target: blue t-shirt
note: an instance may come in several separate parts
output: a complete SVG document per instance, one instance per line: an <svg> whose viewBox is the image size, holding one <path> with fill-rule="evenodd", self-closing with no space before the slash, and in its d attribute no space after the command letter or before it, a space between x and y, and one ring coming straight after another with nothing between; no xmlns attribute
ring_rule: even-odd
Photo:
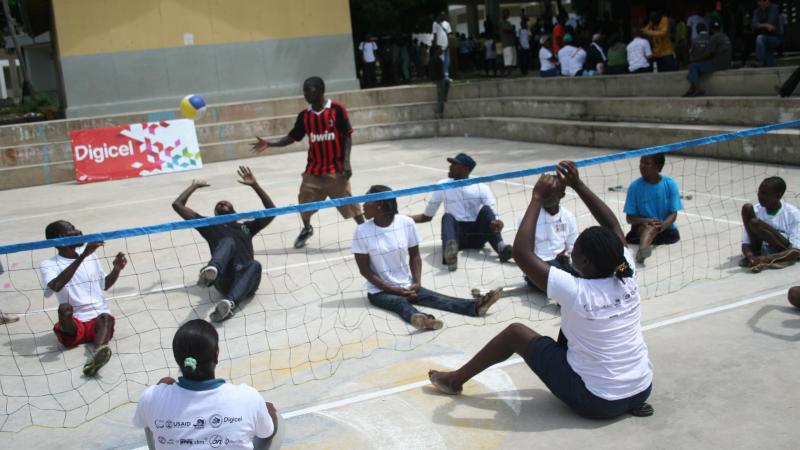
<svg viewBox="0 0 800 450"><path fill-rule="evenodd" d="M663 221L672 213L683 209L678 186L674 179L667 176L662 175L660 181L655 184L650 184L640 177L632 183L628 190L624 210L625 214L640 217L654 218ZM674 222L669 229L676 229Z"/></svg>

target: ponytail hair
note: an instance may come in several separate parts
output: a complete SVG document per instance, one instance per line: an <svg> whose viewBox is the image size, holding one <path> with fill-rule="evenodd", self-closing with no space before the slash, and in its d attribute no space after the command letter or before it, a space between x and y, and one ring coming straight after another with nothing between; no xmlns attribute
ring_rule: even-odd
<svg viewBox="0 0 800 450"><path fill-rule="evenodd" d="M586 278L605 278L615 276L621 281L634 275L633 269L624 257L624 245L620 238L609 229L598 226L593 226L584 230L576 240L575 245L580 247L583 254L595 270L595 276Z"/></svg>
<svg viewBox="0 0 800 450"><path fill-rule="evenodd" d="M388 199L375 201L380 205L382 213L385 215L391 216L393 218L398 213L398 209L397 202L396 198L390 198ZM392 189L387 186L383 185L372 185L367 192L367 194L372 194L374 193L391 191Z"/></svg>
<svg viewBox="0 0 800 450"><path fill-rule="evenodd" d="M200 319L196 319L183 324L175 334L172 344L174 357L184 377L191 380L201 381L210 379L214 377L214 370L217 364L218 346L218 335L216 329L207 321Z"/></svg>

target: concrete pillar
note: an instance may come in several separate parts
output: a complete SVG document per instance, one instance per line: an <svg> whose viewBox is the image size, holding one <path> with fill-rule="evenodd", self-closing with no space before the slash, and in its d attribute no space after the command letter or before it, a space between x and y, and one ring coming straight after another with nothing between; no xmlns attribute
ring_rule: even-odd
<svg viewBox="0 0 800 450"><path fill-rule="evenodd" d="M16 53L9 53L9 67L10 79L11 85L8 91L10 99L11 98L17 103L21 100L22 96L21 82L20 82L18 69L17 64Z"/></svg>
<svg viewBox="0 0 800 450"><path fill-rule="evenodd" d="M468 35L477 38L480 31L478 11L478 7L477 3L470 3L466 5L466 12Z"/></svg>
<svg viewBox="0 0 800 450"><path fill-rule="evenodd" d="M491 18L494 23L495 30L496 32L497 25L501 17L500 0L486 0L485 7L486 12L487 16L491 17Z"/></svg>

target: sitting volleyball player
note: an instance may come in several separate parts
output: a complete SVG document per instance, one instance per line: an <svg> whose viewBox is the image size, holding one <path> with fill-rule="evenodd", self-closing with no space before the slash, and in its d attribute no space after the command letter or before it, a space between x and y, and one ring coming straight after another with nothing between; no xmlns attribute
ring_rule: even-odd
<svg viewBox="0 0 800 450"><path fill-rule="evenodd" d="M674 244L680 240L680 235L675 222L678 211L683 208L677 183L670 177L660 173L665 163L665 156L662 152L654 155L640 157L639 169L642 176L634 181L628 190L624 208L627 222L631 225L631 230L626 236L627 242L631 244L639 244L639 249L636 255L636 262L643 263L652 253L652 245Z"/></svg>
<svg viewBox="0 0 800 450"><path fill-rule="evenodd" d="M559 179L551 175L543 175L534 188L531 201L514 242L514 260L533 282L561 305L561 330L557 341L542 335L520 323L512 324L494 338L461 368L451 372L429 371L429 378L436 389L447 394L459 394L467 381L489 367L507 359L515 353L520 355L554 395L580 415L588 418L607 419L629 413L639 416L653 415L653 408L646 403L652 388L652 367L642 333L640 297L636 281L633 258L626 246L622 230L613 212L579 178L574 162L563 161L558 166ZM576 240L572 254L574 275L549 265L539 258L534 251L536 224L543 205L558 194L562 181L576 191L600 225L585 229Z"/></svg>
<svg viewBox="0 0 800 450"><path fill-rule="evenodd" d="M218 334L211 324L201 319L194 319L182 325L175 334L172 344L173 354L183 376L176 381L170 377L162 378L159 383L146 389L142 394L136 409L133 421L134 426L144 429L150 449L196 448L253 449L280 448L283 428L276 410L272 404L264 401L260 393L253 388L244 384L233 385L214 377L219 354Z"/></svg>
<svg viewBox="0 0 800 450"><path fill-rule="evenodd" d="M745 204L742 209L742 217L744 228L742 239L742 250L744 257L740 264L754 272L759 272L767 267L776 268L782 268L796 261L800 255L800 210L796 207L781 200L786 190L786 182L781 178L776 176L767 178L760 183L758 190L758 204L754 206L749 203Z"/></svg>
<svg viewBox="0 0 800 450"><path fill-rule="evenodd" d="M211 259L207 265L201 269L198 284L202 286L214 286L224 297L216 306L210 317L211 321L219 322L232 316L235 308L242 300L253 295L259 286L262 273L260 263L254 259L252 238L273 221L274 217L265 217L243 222L234 221L222 224L195 228L207 242L211 253ZM206 182L195 180L172 204L173 208L183 219L190 220L204 217L185 205L196 189L210 186ZM241 178L238 182L251 187L259 197L265 209L276 207L268 194L262 189L248 167L240 166L238 173ZM214 212L216 216L236 213L230 201L221 200L215 205Z"/></svg>
<svg viewBox="0 0 800 450"><path fill-rule="evenodd" d="M368 298L372 305L397 313L405 321L420 330L436 330L442 327L443 323L430 314L424 314L417 310L416 305L428 307L470 316L484 316L492 305L499 299L503 289L494 289L476 300L459 299L437 293L420 286L422 262L419 251L419 236L414 222L410 217L398 214L396 198L364 203L363 208L367 221L358 226L354 234L352 248L361 275L367 280ZM367 194L390 191L389 187L377 185L371 187Z"/></svg>
<svg viewBox="0 0 800 450"><path fill-rule="evenodd" d="M575 242L578 236L576 218L572 212L560 205L560 201L565 195L566 186L561 183L559 194L548 199L543 206L536 225L536 240L534 246L534 250L537 256L551 266L568 272L572 273L570 258ZM525 279L529 286L536 287L526 275ZM521 225L524 215L519 218L518 229Z"/></svg>
<svg viewBox="0 0 800 450"><path fill-rule="evenodd" d="M456 270L458 252L460 248L481 249L487 241L498 254L501 262L509 261L512 256L512 247L504 243L501 233L504 224L498 217L495 199L490 188L484 182L457 188L435 191L431 195L424 213L411 216L416 223L430 222L443 201L445 205L445 212L442 218L442 233L443 262L452 271ZM446 159L450 163L448 178L438 183L467 179L476 165L474 159L462 152L454 157Z"/></svg>
<svg viewBox="0 0 800 450"><path fill-rule="evenodd" d="M98 248L102 246L103 242L89 242L89 243L63 247L55 247L58 253L40 263L40 270L46 298L55 293L59 303L58 314L58 322L54 325L53 330L59 342L67 348L71 348L83 343L94 343L95 353L84 366L83 373L88 376L92 376L109 361L112 352L107 344L113 336L115 320L102 293L113 286L127 263L126 256L120 252L114 258L112 271L106 275L95 253ZM46 239L54 239L82 235L81 231L76 229L70 222L59 220L48 225L45 230Z"/></svg>

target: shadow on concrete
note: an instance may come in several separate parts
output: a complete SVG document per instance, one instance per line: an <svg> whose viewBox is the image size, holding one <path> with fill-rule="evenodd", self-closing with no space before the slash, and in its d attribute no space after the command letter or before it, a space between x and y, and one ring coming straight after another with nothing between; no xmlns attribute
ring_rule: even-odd
<svg viewBox="0 0 800 450"><path fill-rule="evenodd" d="M800 341L800 310L790 306L765 305L756 312L751 319L748 320L748 325L754 332L778 339L790 342ZM782 321L781 324L787 333L783 333L777 332L783 330L767 329L762 327L760 323L763 318L775 312L787 315L787 319ZM771 320L775 322L776 318Z"/></svg>
<svg viewBox="0 0 800 450"><path fill-rule="evenodd" d="M478 428L495 431L509 431L532 432L566 429L580 429L591 430L605 427L625 419L627 414L611 420L591 420L583 418L573 412L550 392L542 389L526 389L522 390L494 392L476 395L466 395L452 396L451 400L433 410L432 419L436 424L461 427ZM463 407L494 413L492 418L459 417L455 410L463 411ZM507 400L510 397L520 400L521 407L518 414L510 407ZM432 395L443 395L430 386L423 386L423 392Z"/></svg>

